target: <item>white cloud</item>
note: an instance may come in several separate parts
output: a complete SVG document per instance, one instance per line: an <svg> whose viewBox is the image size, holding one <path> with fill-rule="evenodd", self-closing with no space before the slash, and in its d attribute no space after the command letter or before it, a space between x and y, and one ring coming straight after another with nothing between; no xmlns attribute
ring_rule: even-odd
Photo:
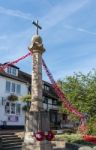
<svg viewBox="0 0 96 150"><path fill-rule="evenodd" d="M93 35L96 35L96 32L92 32L88 30L87 30L84 28L78 27L74 27L70 25L64 25L64 28L71 30L73 30L85 33Z"/></svg>
<svg viewBox="0 0 96 150"><path fill-rule="evenodd" d="M0 13L6 15L17 17L22 18L28 20L32 20L32 18L31 14L25 13L21 11L17 10L8 9L1 6L0 7Z"/></svg>
<svg viewBox="0 0 96 150"><path fill-rule="evenodd" d="M64 2L59 5L53 6L55 7L51 9L48 14L44 16L41 20L43 24L46 28L47 29L52 27L59 23L61 21L65 19L80 9L86 5L84 4L86 4L90 1L88 0L82 0L80 1L74 1L74 3L72 2L71 4L71 2L66 5L65 6Z"/></svg>
<svg viewBox="0 0 96 150"><path fill-rule="evenodd" d="M96 35L96 32L92 32L87 30L83 28L75 28L76 30L82 32L94 35Z"/></svg>

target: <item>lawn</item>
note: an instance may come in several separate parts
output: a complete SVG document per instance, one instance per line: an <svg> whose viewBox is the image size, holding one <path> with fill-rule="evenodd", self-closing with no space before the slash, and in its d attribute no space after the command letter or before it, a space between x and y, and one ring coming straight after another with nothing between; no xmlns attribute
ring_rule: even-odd
<svg viewBox="0 0 96 150"><path fill-rule="evenodd" d="M80 134L69 134L65 133L67 134L63 134L57 135L55 136L55 140L60 141L60 140L64 140L66 142L75 143L88 146L92 147L96 146L96 144L94 144L90 142L84 141L82 137L84 137Z"/></svg>

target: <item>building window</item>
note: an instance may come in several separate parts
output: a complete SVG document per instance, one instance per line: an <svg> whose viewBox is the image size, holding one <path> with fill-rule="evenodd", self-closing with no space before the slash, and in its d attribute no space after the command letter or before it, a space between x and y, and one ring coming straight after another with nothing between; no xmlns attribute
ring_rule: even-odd
<svg viewBox="0 0 96 150"><path fill-rule="evenodd" d="M6 92L10 92L10 88L11 84L9 81L6 81Z"/></svg>
<svg viewBox="0 0 96 150"><path fill-rule="evenodd" d="M14 94L15 90L15 83L12 83L12 91Z"/></svg>
<svg viewBox="0 0 96 150"><path fill-rule="evenodd" d="M20 109L21 105L20 104L16 104L16 114L20 114L21 108Z"/></svg>
<svg viewBox="0 0 96 150"><path fill-rule="evenodd" d="M17 94L20 94L21 92L21 85L17 84L17 89L16 90Z"/></svg>
<svg viewBox="0 0 96 150"><path fill-rule="evenodd" d="M6 81L6 92L10 92L14 93L21 94L21 85L20 84L12 83L14 82L11 83L10 81Z"/></svg>
<svg viewBox="0 0 96 150"><path fill-rule="evenodd" d="M48 98L46 97L44 97L43 100L44 103L48 104Z"/></svg>
<svg viewBox="0 0 96 150"><path fill-rule="evenodd" d="M57 100L52 100L52 104L55 105L57 105Z"/></svg>
<svg viewBox="0 0 96 150"><path fill-rule="evenodd" d="M44 90L49 91L50 89L50 87L46 85L44 85Z"/></svg>
<svg viewBox="0 0 96 150"><path fill-rule="evenodd" d="M5 113L9 114L10 112L10 103L8 101L5 106Z"/></svg>
<svg viewBox="0 0 96 150"><path fill-rule="evenodd" d="M28 86L28 94L31 94L31 86Z"/></svg>
<svg viewBox="0 0 96 150"><path fill-rule="evenodd" d="M7 73L11 74L16 76L16 71L17 69L13 67L8 67L7 69Z"/></svg>
<svg viewBox="0 0 96 150"><path fill-rule="evenodd" d="M16 103L18 104L14 103L6 102L5 109L5 113L8 114L15 114L20 115L21 111L21 104Z"/></svg>
<svg viewBox="0 0 96 150"><path fill-rule="evenodd" d="M57 112L55 111L50 110L50 122L52 123L56 123L57 121Z"/></svg>
<svg viewBox="0 0 96 150"><path fill-rule="evenodd" d="M48 104L51 104L52 106L52 99L48 99Z"/></svg>
<svg viewBox="0 0 96 150"><path fill-rule="evenodd" d="M11 67L8 67L7 69L7 73L11 74Z"/></svg>
<svg viewBox="0 0 96 150"><path fill-rule="evenodd" d="M15 114L15 103L11 103L11 114Z"/></svg>
<svg viewBox="0 0 96 150"><path fill-rule="evenodd" d="M16 68L11 68L12 70L12 74L16 76Z"/></svg>

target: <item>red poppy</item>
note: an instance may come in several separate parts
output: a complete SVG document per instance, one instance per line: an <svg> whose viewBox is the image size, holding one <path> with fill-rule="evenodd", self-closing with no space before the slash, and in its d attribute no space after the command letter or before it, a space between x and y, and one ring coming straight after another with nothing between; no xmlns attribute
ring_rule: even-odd
<svg viewBox="0 0 96 150"><path fill-rule="evenodd" d="M39 141L43 141L45 138L44 132L42 131L38 131L38 132L34 134L36 135L34 135L37 140Z"/></svg>
<svg viewBox="0 0 96 150"><path fill-rule="evenodd" d="M96 143L96 137L94 136L88 135L84 135L83 138L84 140L89 142Z"/></svg>
<svg viewBox="0 0 96 150"><path fill-rule="evenodd" d="M52 131L48 131L48 134L46 134L46 138L49 142L50 141L54 138L54 135Z"/></svg>

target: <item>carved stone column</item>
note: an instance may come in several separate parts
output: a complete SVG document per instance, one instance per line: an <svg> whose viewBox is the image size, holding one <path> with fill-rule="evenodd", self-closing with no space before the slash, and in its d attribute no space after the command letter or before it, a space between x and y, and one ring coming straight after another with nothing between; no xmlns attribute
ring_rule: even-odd
<svg viewBox="0 0 96 150"><path fill-rule="evenodd" d="M33 63L32 80L32 98L31 103L30 112L27 116L26 125L26 130L24 139L23 150L51 150L52 148L51 143L49 141L45 140L41 142L37 141L33 135L35 133L38 131L43 131L45 132L50 130L49 123L49 114L45 111L44 111L43 107L42 90L42 54L45 50L43 46L42 39L39 35L34 35L36 36L33 36L31 44L30 43L29 49L32 53Z"/></svg>

